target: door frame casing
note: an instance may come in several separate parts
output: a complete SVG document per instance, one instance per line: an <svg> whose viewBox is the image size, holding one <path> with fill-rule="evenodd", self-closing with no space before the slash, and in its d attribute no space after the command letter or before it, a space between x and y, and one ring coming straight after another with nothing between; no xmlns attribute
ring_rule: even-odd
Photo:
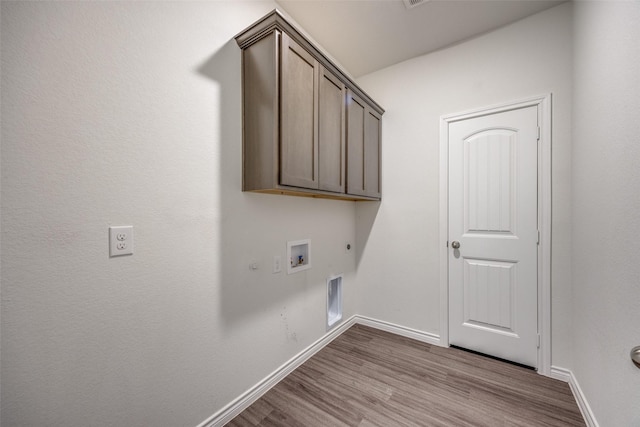
<svg viewBox="0 0 640 427"><path fill-rule="evenodd" d="M440 344L449 347L449 298L448 267L448 216L449 162L448 156L449 124L459 121L532 106L537 107L540 132L538 144L538 228L540 235L538 250L538 322L539 345L538 350L538 373L547 376L551 376L551 200L551 143L552 139L551 118L551 103L552 93L528 98L517 101L441 116L440 121L440 187L439 201L440 231L439 235L440 259Z"/></svg>

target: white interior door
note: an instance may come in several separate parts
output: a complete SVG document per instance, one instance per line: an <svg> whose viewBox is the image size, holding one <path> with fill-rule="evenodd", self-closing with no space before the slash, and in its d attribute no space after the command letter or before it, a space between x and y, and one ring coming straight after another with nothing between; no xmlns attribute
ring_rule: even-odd
<svg viewBox="0 0 640 427"><path fill-rule="evenodd" d="M448 254L449 268L449 343L537 368L538 328L537 251L538 237L537 198L538 126L537 108L533 106L457 121L449 124Z"/></svg>

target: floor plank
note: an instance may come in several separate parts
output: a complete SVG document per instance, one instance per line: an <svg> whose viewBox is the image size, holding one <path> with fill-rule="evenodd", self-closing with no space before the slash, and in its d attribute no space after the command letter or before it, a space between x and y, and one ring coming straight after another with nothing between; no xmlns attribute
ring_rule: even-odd
<svg viewBox="0 0 640 427"><path fill-rule="evenodd" d="M361 325L355 325L340 336L285 378L230 422L226 426L357 426L361 427L416 426L520 426L586 426L567 383L541 376L531 370L458 349L438 347Z"/></svg>

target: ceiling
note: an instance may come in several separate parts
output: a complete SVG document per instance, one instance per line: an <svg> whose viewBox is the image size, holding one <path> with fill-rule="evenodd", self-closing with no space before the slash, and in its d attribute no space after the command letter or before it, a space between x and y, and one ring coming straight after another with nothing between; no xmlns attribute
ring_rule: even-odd
<svg viewBox="0 0 640 427"><path fill-rule="evenodd" d="M403 0L276 0L282 10L289 15L355 78L400 62L446 47L487 32L559 4L564 1L527 0L430 0L410 9L406 8Z"/></svg>

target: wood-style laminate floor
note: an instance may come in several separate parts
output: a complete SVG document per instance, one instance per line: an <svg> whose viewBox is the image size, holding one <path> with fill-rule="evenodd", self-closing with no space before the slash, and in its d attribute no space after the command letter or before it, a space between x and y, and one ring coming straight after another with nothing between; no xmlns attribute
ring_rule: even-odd
<svg viewBox="0 0 640 427"><path fill-rule="evenodd" d="M227 426L489 426L585 426L584 422L574 398L566 383L539 375L534 371L457 349L438 347L360 325L354 325L280 382L230 422Z"/></svg>

